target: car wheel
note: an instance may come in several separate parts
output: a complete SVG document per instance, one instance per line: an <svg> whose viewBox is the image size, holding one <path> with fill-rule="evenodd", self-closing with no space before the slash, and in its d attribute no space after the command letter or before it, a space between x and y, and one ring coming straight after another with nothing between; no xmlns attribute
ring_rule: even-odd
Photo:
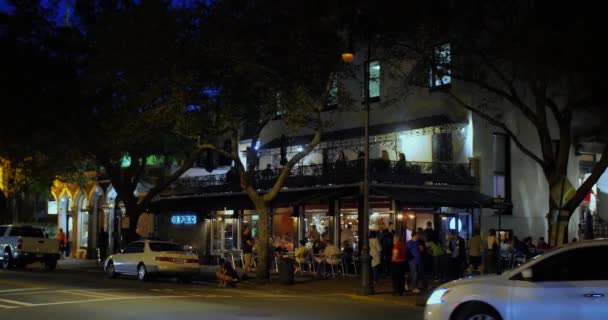
<svg viewBox="0 0 608 320"><path fill-rule="evenodd" d="M502 319L495 309L485 304L477 303L469 303L462 308L454 319L457 320L502 320Z"/></svg>
<svg viewBox="0 0 608 320"><path fill-rule="evenodd" d="M115 269L114 265L112 261L109 261L106 267L106 273L108 277L113 279L117 277L118 275L115 270Z"/></svg>
<svg viewBox="0 0 608 320"><path fill-rule="evenodd" d="M137 277L139 281L144 281L148 280L148 276L146 268L144 264L142 263L141 262L138 266L137 271Z"/></svg>
<svg viewBox="0 0 608 320"><path fill-rule="evenodd" d="M12 268L13 267L13 263L10 250L6 249L8 250L5 250L2 263L2 267L7 270Z"/></svg>
<svg viewBox="0 0 608 320"><path fill-rule="evenodd" d="M46 270L51 271L55 270L57 265L57 260L52 258L48 258L50 259L45 260L45 268Z"/></svg>

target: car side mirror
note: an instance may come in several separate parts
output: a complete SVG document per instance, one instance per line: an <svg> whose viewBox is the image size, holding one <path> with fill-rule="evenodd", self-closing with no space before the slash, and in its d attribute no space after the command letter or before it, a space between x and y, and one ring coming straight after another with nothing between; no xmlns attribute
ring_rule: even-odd
<svg viewBox="0 0 608 320"><path fill-rule="evenodd" d="M524 270L521 273L523 279L526 280L532 280L533 276L533 273L532 269L529 268Z"/></svg>

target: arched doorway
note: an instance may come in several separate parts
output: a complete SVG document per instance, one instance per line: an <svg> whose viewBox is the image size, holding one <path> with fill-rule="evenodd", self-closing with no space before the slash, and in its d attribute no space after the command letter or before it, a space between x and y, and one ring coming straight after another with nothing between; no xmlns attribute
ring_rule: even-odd
<svg viewBox="0 0 608 320"><path fill-rule="evenodd" d="M76 231L76 238L73 244L78 251L76 255L77 257L82 258L86 257L89 245L89 234L89 212L88 203L86 195L82 192L80 192L78 198L77 196L76 205L77 215L76 220L77 224Z"/></svg>
<svg viewBox="0 0 608 320"><path fill-rule="evenodd" d="M73 225L72 208L71 209L72 201L70 196L66 191L59 196L58 207L58 229L62 229L66 235L67 241L66 254L69 255L71 251L73 234L72 236Z"/></svg>

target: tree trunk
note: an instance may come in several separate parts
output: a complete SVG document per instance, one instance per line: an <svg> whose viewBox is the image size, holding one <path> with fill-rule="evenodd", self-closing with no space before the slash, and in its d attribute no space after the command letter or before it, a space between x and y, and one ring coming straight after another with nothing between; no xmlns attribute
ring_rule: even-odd
<svg viewBox="0 0 608 320"><path fill-rule="evenodd" d="M572 214L571 212L565 210L561 210L553 209L547 214L548 224L548 242L550 246L554 247L568 242L568 231L569 221Z"/></svg>
<svg viewBox="0 0 608 320"><path fill-rule="evenodd" d="M269 279L270 275L269 271L270 263L270 244L269 246L270 221L269 212L265 202L261 198L257 200L253 200L259 216L258 223L258 232L257 251L258 262L256 272L257 279Z"/></svg>
<svg viewBox="0 0 608 320"><path fill-rule="evenodd" d="M129 204L125 203L125 216L129 218L129 229L123 229L124 232L122 241L126 245L132 242L139 240L140 238L136 231L137 227L138 220L142 212L137 204Z"/></svg>

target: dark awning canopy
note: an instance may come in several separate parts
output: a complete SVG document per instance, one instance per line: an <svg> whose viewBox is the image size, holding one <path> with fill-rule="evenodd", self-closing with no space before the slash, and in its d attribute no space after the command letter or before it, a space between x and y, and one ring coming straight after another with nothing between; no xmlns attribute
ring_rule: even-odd
<svg viewBox="0 0 608 320"><path fill-rule="evenodd" d="M467 208L489 207L492 203L492 198L472 189L465 189L447 188L432 186L403 186L381 185L375 185L370 188L370 194L388 196L394 200L412 204L458 207Z"/></svg>
<svg viewBox="0 0 608 320"><path fill-rule="evenodd" d="M251 210L255 209L254 205L245 192L229 192L225 193L216 193L182 196L170 196L164 197L154 203L155 208L159 211L176 210L193 210L197 211L220 210ZM271 207L288 207L317 201L321 199L334 198L356 195L359 189L358 183L351 185L329 186L322 186L315 188L306 188L282 189L275 199L268 205Z"/></svg>

